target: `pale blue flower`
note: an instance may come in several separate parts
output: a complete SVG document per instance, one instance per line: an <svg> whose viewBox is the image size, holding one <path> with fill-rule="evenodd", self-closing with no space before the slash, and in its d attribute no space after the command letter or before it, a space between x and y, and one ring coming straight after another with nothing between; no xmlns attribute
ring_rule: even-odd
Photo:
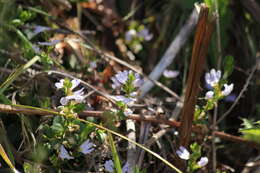
<svg viewBox="0 0 260 173"><path fill-rule="evenodd" d="M62 144L60 147L59 157L62 159L66 159L71 160L69 159L74 159L74 157L70 156L68 152Z"/></svg>
<svg viewBox="0 0 260 173"><path fill-rule="evenodd" d="M135 88L141 87L141 86L143 83L144 82L141 78L140 74L136 73L133 75L135 76L135 80L133 82L134 87L137 87ZM131 70L130 72L132 72Z"/></svg>
<svg viewBox="0 0 260 173"><path fill-rule="evenodd" d="M206 99L212 99L214 95L214 92L212 91L208 91L205 96Z"/></svg>
<svg viewBox="0 0 260 173"><path fill-rule="evenodd" d="M136 30L132 29L128 30L125 34L125 40L129 42L132 41L133 38L137 36L137 34Z"/></svg>
<svg viewBox="0 0 260 173"><path fill-rule="evenodd" d="M210 73L206 73L205 77L206 83L213 87L218 84L219 81L221 77L221 72L220 70L216 71L215 69L211 69Z"/></svg>
<svg viewBox="0 0 260 173"><path fill-rule="evenodd" d="M130 165L126 162L122 169L122 173L128 173L130 169L129 168Z"/></svg>
<svg viewBox="0 0 260 173"><path fill-rule="evenodd" d="M66 80L62 79L60 81L55 83L56 88L59 89L63 88L64 86L64 81Z"/></svg>
<svg viewBox="0 0 260 173"><path fill-rule="evenodd" d="M38 45L47 46L52 46L57 44L62 41L60 40L53 40L49 42L37 42Z"/></svg>
<svg viewBox="0 0 260 173"><path fill-rule="evenodd" d="M72 85L71 90L72 90L77 87L80 83L80 80L78 79L74 79L71 81Z"/></svg>
<svg viewBox="0 0 260 173"><path fill-rule="evenodd" d="M179 75L179 71L173 70L164 70L163 75L164 77L169 78L175 78Z"/></svg>
<svg viewBox="0 0 260 173"><path fill-rule="evenodd" d="M83 93L84 88L81 89L77 91L73 92L73 95L63 97L60 99L60 103L63 105L67 105L70 100L74 100L78 103L80 103L84 102L85 97L84 96L84 91Z"/></svg>
<svg viewBox="0 0 260 173"><path fill-rule="evenodd" d="M113 89L121 87L121 86L126 84L127 80L129 79L129 75L132 74L133 74L133 71L129 70L129 71L126 70L118 72L113 78L112 76L111 80L113 81L112 87ZM138 87L140 87L143 83L143 81L138 73L134 73L134 77L135 77L135 79L132 84L133 84L133 86L137 88Z"/></svg>
<svg viewBox="0 0 260 173"><path fill-rule="evenodd" d="M104 165L106 171L111 173L114 172L114 164L112 160L107 160Z"/></svg>
<svg viewBox="0 0 260 173"><path fill-rule="evenodd" d="M34 36L42 32L47 31L52 29L50 28L45 26L41 26L37 25L39 26L35 26L33 33L33 37Z"/></svg>
<svg viewBox="0 0 260 173"><path fill-rule="evenodd" d="M203 167L208 164L208 160L209 161L207 157L201 157L199 161L196 163L201 167Z"/></svg>
<svg viewBox="0 0 260 173"><path fill-rule="evenodd" d="M81 144L80 147L80 152L82 152L84 154L88 154L94 150L94 148L92 148L94 144L90 142L88 141L90 140L87 140Z"/></svg>
<svg viewBox="0 0 260 173"><path fill-rule="evenodd" d="M181 146L180 146L178 150L176 152L179 157L184 160L188 160L190 157L190 153L189 152L185 147Z"/></svg>
<svg viewBox="0 0 260 173"><path fill-rule="evenodd" d="M228 84L224 84L224 90L222 91L222 95L227 96L231 93L234 87L234 84L233 83L229 85Z"/></svg>
<svg viewBox="0 0 260 173"><path fill-rule="evenodd" d="M127 105L132 105L137 99L136 98L121 96L123 95L118 95L120 96L114 96L114 98L116 101L120 101Z"/></svg>
<svg viewBox="0 0 260 173"><path fill-rule="evenodd" d="M153 34L148 32L150 31L146 28L142 29L142 30L138 32L138 36L144 38L145 41L149 41L153 38Z"/></svg>

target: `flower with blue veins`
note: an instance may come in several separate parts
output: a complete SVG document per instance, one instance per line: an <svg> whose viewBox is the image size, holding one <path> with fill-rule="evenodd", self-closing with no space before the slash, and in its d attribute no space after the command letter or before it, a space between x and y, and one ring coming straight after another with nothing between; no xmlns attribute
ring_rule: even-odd
<svg viewBox="0 0 260 173"><path fill-rule="evenodd" d="M176 152L179 157L184 160L189 160L190 158L190 153L189 152L185 147L181 146L180 146L178 150Z"/></svg>
<svg viewBox="0 0 260 173"><path fill-rule="evenodd" d="M114 164L112 160L107 160L104 165L106 171L111 173L114 172ZM129 163L126 162L123 167L122 169L122 173L129 173L129 169L130 171L129 167Z"/></svg>
<svg viewBox="0 0 260 173"><path fill-rule="evenodd" d="M107 160L104 165L104 167L106 171L111 173L114 172L114 164L112 160Z"/></svg>
<svg viewBox="0 0 260 173"><path fill-rule="evenodd" d="M92 152L94 149L95 148L91 148L95 145L92 143L88 140L85 141L81 144L79 148L80 148L80 152L84 154L88 154Z"/></svg>
<svg viewBox="0 0 260 173"><path fill-rule="evenodd" d="M220 70L216 71L215 69L211 69L209 73L206 73L205 77L206 83L210 85L212 87L216 86L220 80L221 76L221 72Z"/></svg>
<svg viewBox="0 0 260 173"><path fill-rule="evenodd" d="M62 144L60 147L59 157L62 159L66 159L71 160L69 159L74 159L74 157L70 156L68 152L64 146Z"/></svg>
<svg viewBox="0 0 260 173"><path fill-rule="evenodd" d="M145 41L149 41L153 38L153 34L148 32L150 31L146 28L143 28L142 30L138 32L138 36L144 38Z"/></svg>

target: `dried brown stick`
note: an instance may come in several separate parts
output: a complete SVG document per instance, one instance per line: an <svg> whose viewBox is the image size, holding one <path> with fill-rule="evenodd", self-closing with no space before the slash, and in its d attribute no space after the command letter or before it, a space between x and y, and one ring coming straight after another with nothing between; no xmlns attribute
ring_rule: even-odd
<svg viewBox="0 0 260 173"><path fill-rule="evenodd" d="M205 61L206 56L210 39L213 32L214 24L214 19L210 20L208 14L209 10L206 5L203 4L201 5L199 21L197 27L193 46L191 63L190 65L186 91L185 95L185 99L181 117L180 138L180 145L187 147L189 143L192 127L197 96L199 92L199 85L200 79Z"/></svg>
<svg viewBox="0 0 260 173"><path fill-rule="evenodd" d="M223 132L217 131L215 131L214 134L215 136L220 138L226 140L237 143L245 144L250 146L254 148L260 149L260 147L259 143L258 143L251 141L245 139L241 137L228 134Z"/></svg>
<svg viewBox="0 0 260 173"><path fill-rule="evenodd" d="M0 112L4 113L15 114L35 115L42 115L40 116L52 115L51 111L52 112L58 112L58 111L50 109L49 112L45 110L39 110L28 108L23 108L19 106L11 105L0 104ZM158 124L166 124L173 127L180 127L180 122L173 120L168 120L164 118L157 118L153 116L141 116L137 114L133 114L126 117L128 119L130 119L138 121L145 121ZM240 137L224 133L225 132L221 132L215 131L214 134L222 139L228 140L231 141L238 143L242 143L255 147L255 148L259 148L259 144L257 144L251 141L249 141ZM94 117L101 118L103 114L103 111L84 111L78 115L81 117Z"/></svg>

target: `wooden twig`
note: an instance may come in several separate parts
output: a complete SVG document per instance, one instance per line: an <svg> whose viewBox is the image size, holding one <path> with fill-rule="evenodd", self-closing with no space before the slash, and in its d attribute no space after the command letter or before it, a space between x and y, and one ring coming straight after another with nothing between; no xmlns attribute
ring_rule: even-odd
<svg viewBox="0 0 260 173"><path fill-rule="evenodd" d="M49 112L45 110L40 110L28 108L23 108L20 106L10 105L0 104L0 112L4 113L15 114L35 115L39 115L43 116L50 115L54 115L50 112L57 112L59 111L50 109ZM137 114L133 114L126 117L128 119L130 119L138 121L145 121L158 124L165 124L174 127L180 127L180 122L173 120L168 120L165 118L161 118L163 117L158 118L153 116L141 116ZM215 136L220 137L220 138L238 143L241 143L246 144L259 149L260 145L251 141L249 141L240 137L224 133L225 132L219 132L215 131ZM104 112L102 111L84 111L78 115L81 117L93 117L102 118L102 116ZM195 130L196 128L197 127L192 128Z"/></svg>
<svg viewBox="0 0 260 173"><path fill-rule="evenodd" d="M180 145L187 147L189 143L192 127L197 96L199 91L199 85L200 79L202 72L209 43L214 27L214 21L212 18L210 21L208 14L209 8L204 4L202 4L200 10L200 16L196 31L193 47L192 54L191 65L190 63L189 74L187 84L187 89L186 89L184 105L182 112L181 120L180 137Z"/></svg>
<svg viewBox="0 0 260 173"><path fill-rule="evenodd" d="M250 146L254 148L260 149L260 147L259 143L258 143L251 141L245 139L241 137L228 134L223 132L217 131L216 132L215 130L214 135L222 139L230 141L237 143L245 144Z"/></svg>

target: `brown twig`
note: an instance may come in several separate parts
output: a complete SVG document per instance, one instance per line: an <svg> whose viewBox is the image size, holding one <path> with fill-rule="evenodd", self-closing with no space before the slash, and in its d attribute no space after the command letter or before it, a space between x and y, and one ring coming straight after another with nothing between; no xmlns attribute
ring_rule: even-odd
<svg viewBox="0 0 260 173"><path fill-rule="evenodd" d="M0 112L4 113L15 114L35 115L40 115L44 116L48 115L52 115L51 111L52 112L58 112L55 110L48 110L50 111L43 110L39 110L28 108L23 108L19 106L11 105L0 104ZM173 127L180 127L180 122L173 120L166 120L168 119L162 117L146 116L141 116L137 114L133 114L126 117L128 119L130 119L138 121L145 121L158 124L166 124ZM218 131L214 132L216 137L217 136L223 139L228 140L233 142L246 144L252 146L256 148L259 148L259 144L247 140L240 137L224 133L225 132L216 132ZM78 115L81 117L94 117L101 118L103 114L103 111L84 111ZM195 130L196 128L197 127L192 128Z"/></svg>
<svg viewBox="0 0 260 173"><path fill-rule="evenodd" d="M228 134L223 132L217 131L215 131L214 134L215 136L225 140L230 141L237 143L245 144L250 146L254 148L260 149L260 145L258 143L251 141L245 139L241 137Z"/></svg>
<svg viewBox="0 0 260 173"><path fill-rule="evenodd" d="M180 139L180 145L187 147L189 143L192 127L194 117L194 113L196 101L199 90L199 84L207 51L210 39L214 29L214 19L209 19L208 13L209 9L205 4L201 4L200 12L200 16L196 31L193 47L192 54L191 65L190 63L189 74L187 83L187 87L185 95L185 99L181 118Z"/></svg>

